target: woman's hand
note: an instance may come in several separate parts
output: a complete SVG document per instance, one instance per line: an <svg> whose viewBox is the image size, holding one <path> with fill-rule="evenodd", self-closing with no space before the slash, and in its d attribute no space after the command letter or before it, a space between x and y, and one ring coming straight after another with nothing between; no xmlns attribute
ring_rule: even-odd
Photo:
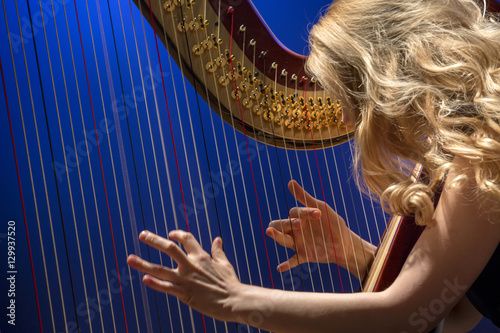
<svg viewBox="0 0 500 333"><path fill-rule="evenodd" d="M144 273L143 282L152 289L175 296L185 304L207 315L223 321L231 320L231 309L230 298L242 285L239 281L233 268L222 249L222 241L220 237L216 238L212 245L212 256L203 250L192 234L180 230L176 230L169 233L170 241L145 230L138 236L142 242L163 252L169 256L177 263L178 267L174 269L150 263L134 255L130 255L127 260L129 266ZM185 247L185 252L173 241L177 241Z"/></svg>
<svg viewBox="0 0 500 333"><path fill-rule="evenodd" d="M296 266L300 263L310 262L327 263L335 263L350 270L353 274L358 275L359 268L364 271L365 267L351 267L351 263L355 266L367 266L363 263L354 263L353 258L361 244L360 238L348 229L343 219L330 207L322 201L315 199L309 194L295 181L289 181L289 189L296 199L306 207L293 207L289 213L289 219L272 221L266 231L267 235L283 246L294 250L296 254L288 260L282 263L276 268L280 271L286 271Z"/></svg>

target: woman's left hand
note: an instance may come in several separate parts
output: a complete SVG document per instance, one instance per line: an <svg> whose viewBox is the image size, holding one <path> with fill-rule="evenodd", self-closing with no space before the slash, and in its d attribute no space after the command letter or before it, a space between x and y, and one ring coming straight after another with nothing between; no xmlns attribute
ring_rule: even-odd
<svg viewBox="0 0 500 333"><path fill-rule="evenodd" d="M212 244L211 255L204 251L192 234L179 230L169 232L169 240L144 230L139 236L142 242L163 252L169 256L177 263L178 267L174 269L151 263L131 254L127 260L128 266L145 273L143 281L148 287L174 296L187 305L198 311L220 320L225 321L231 321L231 298L242 285L239 281L233 268L222 249L222 241L220 237L216 238ZM177 241L185 247L185 252L173 241Z"/></svg>

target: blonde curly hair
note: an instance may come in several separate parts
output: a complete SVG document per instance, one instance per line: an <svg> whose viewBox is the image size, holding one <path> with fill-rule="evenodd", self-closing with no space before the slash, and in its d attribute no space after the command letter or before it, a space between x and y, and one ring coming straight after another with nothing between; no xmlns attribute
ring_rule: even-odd
<svg viewBox="0 0 500 333"><path fill-rule="evenodd" d="M482 9L472 0L336 0L310 32L310 55L307 62L307 70L317 78L326 89L338 95L349 118L356 121L354 166L357 173L358 185L371 190L391 213L406 215L414 214L418 224L425 225L431 221L434 210L432 196L446 172L456 167L452 156L461 156L469 160L479 192L491 195L495 202L500 202L500 27L492 13L483 18ZM413 163L420 163L427 172L427 181L412 182L409 178ZM463 184L466 176L461 174L450 181L455 187Z"/></svg>

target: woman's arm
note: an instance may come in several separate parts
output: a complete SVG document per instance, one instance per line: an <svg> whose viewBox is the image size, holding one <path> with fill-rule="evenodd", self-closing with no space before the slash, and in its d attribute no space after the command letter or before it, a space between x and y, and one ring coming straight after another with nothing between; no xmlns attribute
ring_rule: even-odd
<svg viewBox="0 0 500 333"><path fill-rule="evenodd" d="M294 293L279 291L266 291L253 287L242 287L231 304L236 313L236 319L240 320L252 318L252 313L262 311L263 321L260 327L278 332L366 331L375 332L405 331L410 332L426 332L435 326L458 302L484 268L500 241L500 223L494 224L490 221L500 221L500 216L486 215L483 198L474 197L473 177L470 184L460 189L445 189L436 211L434 221L424 232L411 253L402 271L392 286L384 292L369 294L360 293L351 295ZM467 163L459 160L466 173Z"/></svg>
<svg viewBox="0 0 500 333"><path fill-rule="evenodd" d="M475 308L469 301L465 295L459 302L448 314L445 319L443 333L463 333L468 332L474 328L480 321L483 317Z"/></svg>
<svg viewBox="0 0 500 333"><path fill-rule="evenodd" d="M150 287L176 296L195 309L221 320L236 321L276 332L425 332L431 329L453 308L486 265L500 241L500 224L489 221L500 221L499 213L495 216L485 214L480 204L485 202L473 196L475 187L471 185L457 189L446 188L437 207L434 220L423 233L407 260L400 274L392 286L383 292L375 293L335 294L301 293L267 289L243 285L238 281L233 269L223 253L220 239L215 240L212 250L212 258L204 252L191 235L181 231L171 232L171 239L182 242L188 254L184 253L175 243L150 234L140 236L143 241L167 253L180 265L177 269L170 269L150 264L136 257L129 258L129 265L159 278L146 275L143 281Z"/></svg>
<svg viewBox="0 0 500 333"><path fill-rule="evenodd" d="M351 230L350 230L352 242L358 245L353 248L353 252L349 253L347 264L345 264L344 268L349 268L349 272L355 276L362 282L368 272L369 266L374 256L376 250L376 246L363 239L358 235Z"/></svg>

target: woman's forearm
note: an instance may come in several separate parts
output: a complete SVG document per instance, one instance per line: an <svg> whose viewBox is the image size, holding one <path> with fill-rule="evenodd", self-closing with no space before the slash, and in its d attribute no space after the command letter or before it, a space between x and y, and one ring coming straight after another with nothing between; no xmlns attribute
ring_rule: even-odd
<svg viewBox="0 0 500 333"><path fill-rule="evenodd" d="M255 327L276 332L299 333L313 332L388 332L398 327L404 328L405 323L398 323L395 318L403 316L394 316L394 311L388 311L390 305L384 293L330 294L292 292L279 290L271 290L253 286L242 285L230 302L231 312L233 316L232 320Z"/></svg>
<svg viewBox="0 0 500 333"><path fill-rule="evenodd" d="M376 250L376 246L364 240L358 235L351 231L350 238L351 243L352 241L352 246L346 259L346 262L340 265L345 268L358 279L361 280L365 277L368 271L369 266L374 256Z"/></svg>

